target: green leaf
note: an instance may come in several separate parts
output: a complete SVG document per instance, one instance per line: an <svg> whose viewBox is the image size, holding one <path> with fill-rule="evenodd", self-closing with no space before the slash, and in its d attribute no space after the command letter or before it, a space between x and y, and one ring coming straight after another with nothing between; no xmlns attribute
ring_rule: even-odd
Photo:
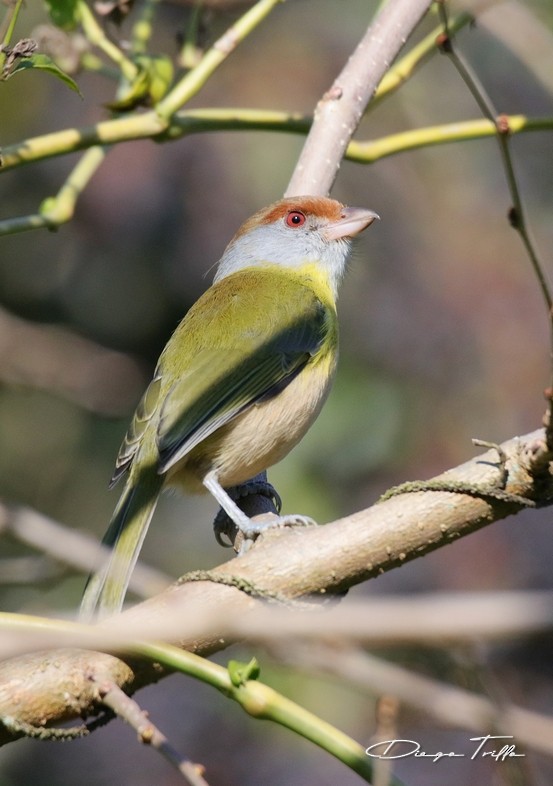
<svg viewBox="0 0 553 786"><path fill-rule="evenodd" d="M110 109L121 112L131 110L140 105L156 104L167 93L173 78L173 66L170 58L163 56L139 56L135 61L139 69L137 76L133 81L121 89L116 100L107 105Z"/></svg>
<svg viewBox="0 0 553 786"><path fill-rule="evenodd" d="M146 71L140 70L134 80L130 83L125 84L119 91L117 99L113 102L106 104L106 107L114 111L122 112L130 110L143 103L147 100L149 92L149 76Z"/></svg>
<svg viewBox="0 0 553 786"><path fill-rule="evenodd" d="M153 103L156 103L164 97L170 87L173 77L173 65L171 59L166 56L141 56L137 58L138 64L148 73L149 79L149 87L148 91Z"/></svg>
<svg viewBox="0 0 553 786"><path fill-rule="evenodd" d="M69 75L62 71L50 57L44 54L35 54L28 57L19 59L16 64L4 78L6 79L10 78L17 73L28 70L41 70L51 73L65 83L68 87L76 92L82 97L77 84Z"/></svg>
<svg viewBox="0 0 553 786"><path fill-rule="evenodd" d="M46 6L50 17L53 23L58 27L64 30L71 30L75 28L79 21L78 0L44 0Z"/></svg>
<svg viewBox="0 0 553 786"><path fill-rule="evenodd" d="M232 660L228 662L228 670L231 681L234 686L238 687L244 684L249 680L253 680L258 679L260 672L260 667L256 658L252 658L249 663Z"/></svg>

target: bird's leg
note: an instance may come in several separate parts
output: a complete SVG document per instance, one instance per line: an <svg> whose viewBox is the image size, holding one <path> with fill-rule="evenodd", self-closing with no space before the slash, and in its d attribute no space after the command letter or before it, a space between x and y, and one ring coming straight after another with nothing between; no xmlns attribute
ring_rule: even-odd
<svg viewBox="0 0 553 786"><path fill-rule="evenodd" d="M245 482L235 486L224 488L230 497L250 519L267 514L272 514L276 516L280 513L282 503L279 494L268 480L265 471ZM234 546L236 552L241 551L241 546L244 542L244 537L235 524L223 508L219 508L213 523L214 531L217 542L224 547Z"/></svg>
<svg viewBox="0 0 553 786"><path fill-rule="evenodd" d="M248 516L242 511L224 488L219 483L216 471L212 469L203 479L203 484L216 500L228 516L240 531L244 532L248 530L252 522Z"/></svg>
<svg viewBox="0 0 553 786"><path fill-rule="evenodd" d="M239 485L226 489L233 500L237 501L246 497L255 496L262 497L269 501L268 506L270 509L266 511L262 501L260 513L269 512L279 514L282 507L282 501L280 496L272 484L268 481L266 472L262 472L251 479Z"/></svg>
<svg viewBox="0 0 553 786"><path fill-rule="evenodd" d="M260 472L259 474L244 483L234 486L227 487L225 490L230 497L250 519L268 514L278 516L282 507L282 501L279 494L273 485L267 481L267 472ZM215 538L221 547L233 546L236 552L244 553L246 543L251 545L252 541L245 541L243 535L234 522L223 509L219 508L212 525L215 532Z"/></svg>
<svg viewBox="0 0 553 786"><path fill-rule="evenodd" d="M237 505L228 492L219 483L216 471L212 470L203 478L203 484L211 493L237 529L242 535L244 541L253 540L261 533L274 527L293 526L308 526L317 523L308 517L299 515L282 516L273 514L265 520L254 521ZM263 478L257 477L243 486L247 494L260 494L274 500L280 510L280 498L272 486ZM220 513L215 522L216 539L221 543L221 534L229 535L228 529L220 519ZM248 549L245 541L240 548L240 554ZM237 498L244 497L244 493L236 495Z"/></svg>

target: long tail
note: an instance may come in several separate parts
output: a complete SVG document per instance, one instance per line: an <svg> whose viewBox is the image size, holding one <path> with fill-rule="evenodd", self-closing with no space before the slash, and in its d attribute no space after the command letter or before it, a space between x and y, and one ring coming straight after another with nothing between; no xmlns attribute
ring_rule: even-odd
<svg viewBox="0 0 553 786"><path fill-rule="evenodd" d="M101 618L118 612L122 607L128 585L157 502L163 483L163 477L149 472L147 477L142 477L138 479L131 474L117 504L108 529L102 541L104 545L112 547L111 555L104 566L96 573L91 576L85 589L80 609L80 620L89 621L96 617Z"/></svg>

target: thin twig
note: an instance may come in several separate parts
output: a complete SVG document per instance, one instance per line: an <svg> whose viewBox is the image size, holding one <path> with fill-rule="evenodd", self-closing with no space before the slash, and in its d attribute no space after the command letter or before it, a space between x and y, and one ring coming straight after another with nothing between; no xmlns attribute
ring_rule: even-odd
<svg viewBox="0 0 553 786"><path fill-rule="evenodd" d="M166 122L188 101L203 87L207 80L236 48L283 0L259 0L253 7L249 9L232 25L227 30L204 55L196 67L189 71L156 106L156 114Z"/></svg>
<svg viewBox="0 0 553 786"><path fill-rule="evenodd" d="M171 744L167 738L148 718L146 712L142 710L136 701L126 694L115 683L108 683L98 686L98 693L101 703L112 710L116 715L124 720L137 732L138 738L143 744L149 745L160 753L183 777L190 786L208 786L207 781L202 777L203 767L192 762L181 755Z"/></svg>
<svg viewBox="0 0 553 786"><path fill-rule="evenodd" d="M75 152L99 144L104 145L149 138L164 141L192 134L227 130L240 131L260 130L305 135L311 127L312 118L301 114L271 110L236 108L205 108L182 110L174 116L167 127L153 111L101 122L86 128L66 129L22 141L5 147L2 152L2 172L30 163ZM410 130L368 141L357 140L349 142L345 157L349 160L365 164L371 164L385 157L415 149L497 136L496 124L485 119L479 119ZM531 118L524 115L506 116L511 134L545 131L553 129L553 117Z"/></svg>
<svg viewBox="0 0 553 786"><path fill-rule="evenodd" d="M138 67L128 58L127 58L123 51L118 47L107 37L92 11L84 0L78 0L77 8L78 8L79 19L86 37L91 43L100 49L120 68L121 72L125 79L131 82L135 79L138 73Z"/></svg>
<svg viewBox="0 0 553 786"><path fill-rule="evenodd" d="M511 131L507 116L498 113L490 97L468 62L458 50L454 48L446 16L444 16L444 26L447 37L443 42L443 49L455 66L458 72L469 89L484 116L494 124L508 186L513 205L509 212L509 222L520 234L533 266L541 288L544 299L549 310L553 308L553 299L543 266L534 243L530 236L509 144ZM441 13L445 15L445 4L439 3Z"/></svg>
<svg viewBox="0 0 553 786"><path fill-rule="evenodd" d="M380 695L376 702L375 719L376 717L376 729L369 742L369 747L373 744L389 740L396 739L400 736L398 732L398 725L400 706L399 700L394 696L390 694ZM393 760L384 758L376 758L374 762L374 786L390 786L390 781L392 774Z"/></svg>
<svg viewBox="0 0 553 786"><path fill-rule="evenodd" d="M22 6L23 0L16 0L16 2L12 2L6 12L6 15L0 28L0 37L2 38L0 50L0 54L1 56L2 49L8 46L11 40L17 22L18 16ZM3 57L0 57L0 65L3 65Z"/></svg>
<svg viewBox="0 0 553 786"><path fill-rule="evenodd" d="M369 141L353 140L346 150L346 158L357 163L371 164L386 157L413 150L441 145L493 137L497 137L497 124L484 118L407 130ZM524 115L505 116L511 135L522 133L553 130L553 117L531 118Z"/></svg>
<svg viewBox="0 0 553 786"><path fill-rule="evenodd" d="M108 151L104 146L94 146L87 150L72 170L55 197L46 200L41 207L40 213L47 221L51 227L56 227L70 220L73 216L77 200L104 161Z"/></svg>
<svg viewBox="0 0 553 786"><path fill-rule="evenodd" d="M96 648L114 651L124 649L132 639L197 642L216 637L227 640L246 640L269 645L280 638L315 643L324 635L372 648L423 646L427 647L464 646L476 639L491 645L518 638L544 635L553 631L553 596L551 592L442 593L437 596L405 597L385 597L347 603L319 614L320 606L312 606L312 614L300 613L296 610L263 603L247 603L236 612L224 603L229 583L210 583L206 580L202 584L204 595L213 594L220 603L204 603L196 596L178 597L178 591L171 590L166 594L171 603L155 607L155 614L144 614L139 608L100 626L91 627L52 618L38 620L27 615L0 614L0 659L55 646Z"/></svg>
<svg viewBox="0 0 553 786"><path fill-rule="evenodd" d="M39 213L27 216L7 219L0 222L0 235L12 234L33 229L45 228L54 229L71 220L73 216L78 199L104 160L107 150L101 146L95 146L90 148L85 152L60 189L55 197L50 197L43 202Z"/></svg>
<svg viewBox="0 0 553 786"><path fill-rule="evenodd" d="M188 69L195 67L201 57L201 50L198 45L199 32L202 19L202 15L204 10L202 0L198 0L197 4L192 7L188 21L187 27L180 50L178 58L178 62L183 68Z"/></svg>
<svg viewBox="0 0 553 786"><path fill-rule="evenodd" d="M547 445L553 450L553 297L548 279L526 217L510 148L511 130L507 116L498 113L491 99L468 62L454 46L452 32L449 27L448 16L445 2L441 1L437 4L444 29L441 44L443 52L448 56L470 91L484 116L495 124L498 144L512 204L508 212L509 223L518 232L530 261L547 309L550 347L550 382L545 394L548 404L547 412L544 421Z"/></svg>

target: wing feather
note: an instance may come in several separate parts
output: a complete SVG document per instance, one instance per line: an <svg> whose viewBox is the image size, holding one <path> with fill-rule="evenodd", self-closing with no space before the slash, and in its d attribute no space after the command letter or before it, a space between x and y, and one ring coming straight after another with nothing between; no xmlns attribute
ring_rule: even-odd
<svg viewBox="0 0 553 786"><path fill-rule="evenodd" d="M309 309L305 310L295 322L284 327L275 337L258 343L245 352L238 350L205 350L199 353L188 373L171 388L163 404L157 434L160 472L165 472L197 446L202 441L256 403L275 395L287 386L317 352L326 336L326 309L313 298Z"/></svg>
<svg viewBox="0 0 553 786"><path fill-rule="evenodd" d="M155 447L158 454L158 472L164 473L205 439L250 407L276 394L289 384L318 351L325 340L336 341L336 321L333 301L309 279L280 269L250 268L223 278L204 293L185 316L162 354L153 379L138 406L119 452L111 485L127 472L146 443Z"/></svg>

